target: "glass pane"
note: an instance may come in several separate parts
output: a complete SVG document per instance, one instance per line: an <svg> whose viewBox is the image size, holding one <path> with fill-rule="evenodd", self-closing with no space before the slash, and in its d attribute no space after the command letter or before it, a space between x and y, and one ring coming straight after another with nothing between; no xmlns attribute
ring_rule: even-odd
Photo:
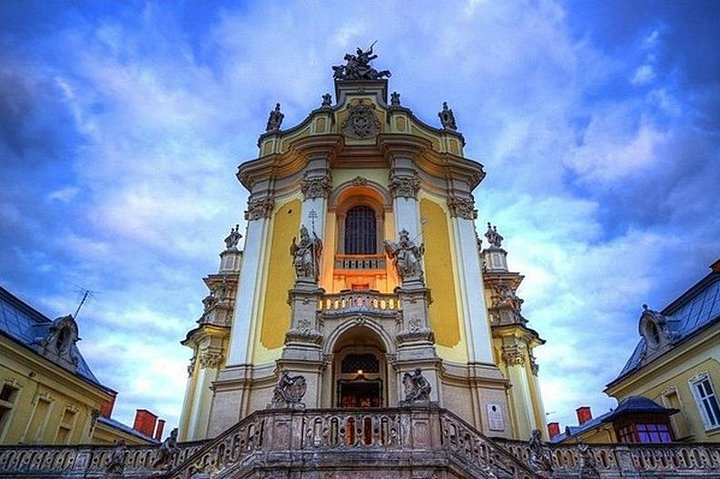
<svg viewBox="0 0 720 479"><path fill-rule="evenodd" d="M370 208L366 206L357 206L348 210L345 221L345 254L376 254L377 250L375 212Z"/></svg>

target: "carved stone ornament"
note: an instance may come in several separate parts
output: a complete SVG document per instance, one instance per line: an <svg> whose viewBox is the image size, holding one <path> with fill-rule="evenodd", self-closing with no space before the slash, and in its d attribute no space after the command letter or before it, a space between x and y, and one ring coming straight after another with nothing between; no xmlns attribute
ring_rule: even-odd
<svg viewBox="0 0 720 479"><path fill-rule="evenodd" d="M533 351L529 351L529 356L532 373L534 376L538 376L539 370L539 366L537 362L537 359L532 352Z"/></svg>
<svg viewBox="0 0 720 479"><path fill-rule="evenodd" d="M288 372L284 371L281 377L273 392L273 396L269 408L303 408L306 406L301 401L306 392L307 386L304 376L300 375L290 377Z"/></svg>
<svg viewBox="0 0 720 479"><path fill-rule="evenodd" d="M501 248L501 244L504 239L497 231L497 226L492 226L490 222L487 222L488 229L484 236L487 238L492 247L497 248Z"/></svg>
<svg viewBox="0 0 720 479"><path fill-rule="evenodd" d="M224 358L222 352L218 349L205 349L200 352L199 360L200 368L202 369L211 368L217 368L221 365Z"/></svg>
<svg viewBox="0 0 720 479"><path fill-rule="evenodd" d="M226 250L235 251L237 250L237 246L242 236L239 232L239 224L236 224L235 228L231 228L230 234L226 237L224 241L226 245Z"/></svg>
<svg viewBox="0 0 720 479"><path fill-rule="evenodd" d="M248 202L248 207L245 213L244 219L248 221L271 217L274 206L274 201L271 197L257 198L251 197Z"/></svg>
<svg viewBox="0 0 720 479"><path fill-rule="evenodd" d="M525 357L523 349L520 345L508 345L502 347L502 357L505 363L509 366L524 365L525 361Z"/></svg>
<svg viewBox="0 0 720 479"><path fill-rule="evenodd" d="M268 120L266 127L267 132L275 131L279 130L283 120L284 114L280 112L280 103L277 103L274 110L270 112Z"/></svg>
<svg viewBox="0 0 720 479"><path fill-rule="evenodd" d="M597 462L594 454L590 446L587 444L579 442L577 446L580 457L580 472L579 479L600 479L600 474L597 466Z"/></svg>
<svg viewBox="0 0 720 479"><path fill-rule="evenodd" d="M329 108L331 105L332 100L332 96L328 93L322 95L322 102L321 107L324 108Z"/></svg>
<svg viewBox="0 0 720 479"><path fill-rule="evenodd" d="M399 106L401 105L400 98L400 94L397 92L392 92L391 95L391 106Z"/></svg>
<svg viewBox="0 0 720 479"><path fill-rule="evenodd" d="M197 353L195 353L191 359L187 367L187 369L188 377L192 377L195 367L197 359Z"/></svg>
<svg viewBox="0 0 720 479"><path fill-rule="evenodd" d="M322 198L328 198L332 190L331 178L328 173L324 176L314 177L310 177L306 174L301 181L301 190L305 199Z"/></svg>
<svg viewBox="0 0 720 479"><path fill-rule="evenodd" d="M115 441L115 446L111 454L109 462L105 466L105 472L112 474L122 474L124 470L127 456L127 447L125 441L121 439Z"/></svg>
<svg viewBox="0 0 720 479"><path fill-rule="evenodd" d="M416 245L414 241L409 238L409 232L403 229L397 242L385 240L385 248L386 252L393 260L396 269L403 282L415 280L421 281L425 280L421 265L421 259L424 252L424 244Z"/></svg>
<svg viewBox="0 0 720 479"><path fill-rule="evenodd" d="M470 198L449 197L447 202L451 217L459 217L465 219L473 220L477 218L477 211L474 207L474 200Z"/></svg>
<svg viewBox="0 0 720 479"><path fill-rule="evenodd" d="M521 306L524 301L517 296L515 290L510 285L501 283L493 286L493 294L491 296L491 307L496 308L510 309L517 312L521 312Z"/></svg>
<svg viewBox="0 0 720 479"><path fill-rule="evenodd" d="M341 131L345 136L356 139L365 139L377 136L380 132L381 125L374 113L375 105L366 105L360 102L360 104L348 107L349 114L348 118L344 121L341 127Z"/></svg>
<svg viewBox="0 0 720 479"><path fill-rule="evenodd" d="M410 198L417 198L417 194L421 186L421 182L417 174L410 176L402 176L391 173L388 186L393 198L401 197Z"/></svg>
<svg viewBox="0 0 720 479"><path fill-rule="evenodd" d="M352 185L355 186L363 186L367 185L368 181L367 178L360 176L356 176L352 181Z"/></svg>
<svg viewBox="0 0 720 479"><path fill-rule="evenodd" d="M429 402L430 398L431 386L427 379L423 376L420 368L416 368L413 373L406 372L403 376L403 380L405 399L401 404L410 404L420 402Z"/></svg>
<svg viewBox="0 0 720 479"><path fill-rule="evenodd" d="M392 73L388 70L376 71L369 63L378 56L373 54L374 42L368 50L364 51L357 47L355 55L349 53L344 56L345 65L333 66L333 76L335 80L379 80L385 77L390 77Z"/></svg>

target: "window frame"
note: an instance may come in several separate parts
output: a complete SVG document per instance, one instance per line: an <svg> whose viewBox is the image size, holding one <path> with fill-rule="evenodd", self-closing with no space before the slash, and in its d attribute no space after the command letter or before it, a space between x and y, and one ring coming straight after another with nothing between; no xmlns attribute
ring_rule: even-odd
<svg viewBox="0 0 720 479"><path fill-rule="evenodd" d="M707 371L702 371L689 379L688 383L695 401L697 409L699 413L706 431L720 428L720 404L718 401L718 396L710 375ZM709 393L704 396L700 388L701 385L706 385L706 390L709 389ZM714 417L709 416L711 412Z"/></svg>

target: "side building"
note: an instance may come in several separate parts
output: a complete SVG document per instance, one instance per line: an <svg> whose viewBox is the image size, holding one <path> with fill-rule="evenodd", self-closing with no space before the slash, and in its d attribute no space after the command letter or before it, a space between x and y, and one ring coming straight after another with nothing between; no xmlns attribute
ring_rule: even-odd
<svg viewBox="0 0 720 479"><path fill-rule="evenodd" d="M655 311L644 305L638 322L639 342L617 378L607 385L605 392L618 400L618 408L593 419L588 407L578 408L578 426L567 426L562 433L557 423L548 424L550 439L555 443L580 440L593 443L720 442L720 401L718 397L720 382L720 259L710 266L711 272L660 311Z"/></svg>
<svg viewBox="0 0 720 479"><path fill-rule="evenodd" d="M129 444L150 444L156 442L152 432L144 434L113 419L111 415L117 393L101 383L93 373L77 347L79 336L78 325L72 316L63 316L53 321L0 286L0 444L111 444L120 439Z"/></svg>

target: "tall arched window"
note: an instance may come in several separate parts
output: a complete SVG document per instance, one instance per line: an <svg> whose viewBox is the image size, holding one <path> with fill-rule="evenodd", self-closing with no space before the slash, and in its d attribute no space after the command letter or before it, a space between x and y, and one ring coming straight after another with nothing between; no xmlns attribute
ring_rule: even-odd
<svg viewBox="0 0 720 479"><path fill-rule="evenodd" d="M367 206L361 205L350 208L347 212L345 220L345 239L344 250L345 254L377 254L376 221L374 210Z"/></svg>

